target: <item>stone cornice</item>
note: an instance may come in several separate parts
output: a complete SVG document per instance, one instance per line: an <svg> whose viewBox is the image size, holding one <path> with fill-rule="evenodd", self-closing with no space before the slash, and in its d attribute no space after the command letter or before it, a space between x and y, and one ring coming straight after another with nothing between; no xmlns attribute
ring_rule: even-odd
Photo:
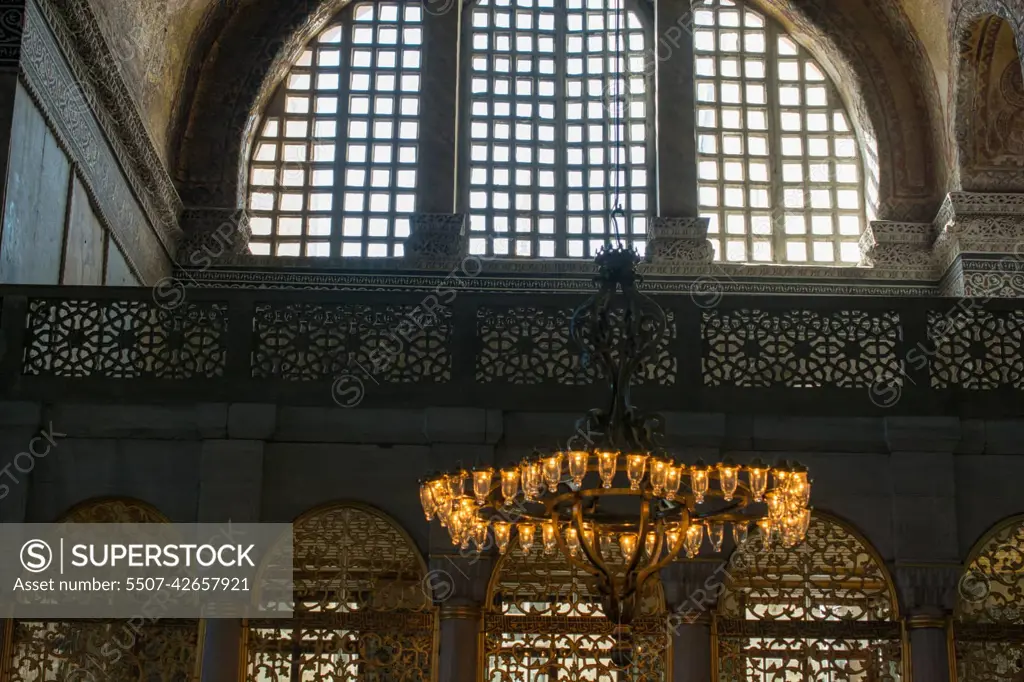
<svg viewBox="0 0 1024 682"><path fill-rule="evenodd" d="M117 59L111 51L87 0L32 0L38 7L55 37L61 51L81 89L82 106L88 107L96 118L131 188L168 252L173 253L182 234L178 222L182 208L181 201L124 81Z"/></svg>

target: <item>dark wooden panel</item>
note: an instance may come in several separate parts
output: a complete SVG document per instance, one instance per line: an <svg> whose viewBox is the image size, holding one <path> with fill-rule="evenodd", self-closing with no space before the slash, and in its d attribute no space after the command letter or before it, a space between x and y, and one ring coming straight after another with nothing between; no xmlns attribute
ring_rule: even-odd
<svg viewBox="0 0 1024 682"><path fill-rule="evenodd" d="M108 240L106 273L104 283L110 286L139 286L139 282L129 267L120 249L114 241Z"/></svg>
<svg viewBox="0 0 1024 682"><path fill-rule="evenodd" d="M23 284L55 284L59 282L70 164L27 92L19 85L15 101L4 224L0 246L0 282Z"/></svg>
<svg viewBox="0 0 1024 682"><path fill-rule="evenodd" d="M73 181L68 221L62 283L66 285L102 285L104 281L103 273L104 251L103 227L94 212L85 189L77 177Z"/></svg>

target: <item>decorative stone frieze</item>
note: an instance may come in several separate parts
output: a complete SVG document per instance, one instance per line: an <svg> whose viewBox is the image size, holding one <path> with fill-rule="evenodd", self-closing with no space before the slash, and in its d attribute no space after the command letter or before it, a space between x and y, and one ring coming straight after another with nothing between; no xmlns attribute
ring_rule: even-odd
<svg viewBox="0 0 1024 682"><path fill-rule="evenodd" d="M933 248L937 265L943 276L941 288L943 294L952 296L1017 297L1024 296L1024 194L952 192L947 196L933 224L937 236Z"/></svg>
<svg viewBox="0 0 1024 682"><path fill-rule="evenodd" d="M649 221L649 232L650 240L647 246L647 261L657 266L709 263L713 262L713 247L707 239L709 219L696 217L672 217L652 216Z"/></svg>
<svg viewBox="0 0 1024 682"><path fill-rule="evenodd" d="M405 261L411 261L416 264L430 265L436 263L447 264L456 263L467 254L466 230L468 217L464 214L421 213L413 215L411 234L405 244Z"/></svg>
<svg viewBox="0 0 1024 682"><path fill-rule="evenodd" d="M894 271L901 273L908 279L922 279L935 277L937 273L931 248L933 240L933 228L931 224L882 221L872 221L860 238L861 266Z"/></svg>
<svg viewBox="0 0 1024 682"><path fill-rule="evenodd" d="M244 209L216 208L189 208L184 211L182 222L187 236L178 249L177 260L181 266L203 268L231 257L249 255L248 243L251 236L251 230L248 215Z"/></svg>

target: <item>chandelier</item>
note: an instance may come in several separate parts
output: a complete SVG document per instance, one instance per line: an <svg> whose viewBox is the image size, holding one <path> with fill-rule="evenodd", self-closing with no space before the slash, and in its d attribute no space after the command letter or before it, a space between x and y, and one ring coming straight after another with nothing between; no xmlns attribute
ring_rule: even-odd
<svg viewBox="0 0 1024 682"><path fill-rule="evenodd" d="M522 552L560 553L592 579L607 617L626 626L638 612L642 589L649 579L683 553L693 559L706 539L715 552L721 552L727 528L738 547L747 542L750 531L757 527L764 550L776 542L788 547L803 541L810 523L808 470L796 463L780 462L772 468L758 459L742 466L728 459L713 465L698 460L689 465L677 460L660 446L664 420L660 415L638 411L630 402L630 384L653 354L666 329L666 315L655 302L637 290L639 254L622 246L606 245L596 257L598 291L571 316L570 335L583 350L584 363L593 363L611 387L608 405L588 412L576 425L584 444L543 452L498 470L486 466L429 475L420 482L420 499L427 521L437 518L457 547L481 551L492 541L503 555L516 535Z"/></svg>

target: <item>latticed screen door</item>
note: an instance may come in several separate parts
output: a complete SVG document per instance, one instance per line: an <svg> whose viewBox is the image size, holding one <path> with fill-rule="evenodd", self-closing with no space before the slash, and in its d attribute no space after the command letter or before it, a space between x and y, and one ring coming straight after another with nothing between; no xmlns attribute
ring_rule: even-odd
<svg viewBox="0 0 1024 682"><path fill-rule="evenodd" d="M579 570L569 564L562 555L524 554L517 544L497 565L491 583L485 622L484 662L486 682L667 682L666 665L669 645L663 595L659 582L649 582L640 615L632 622L628 634L615 633L614 624L603 615L596 593Z"/></svg>
<svg viewBox="0 0 1024 682"><path fill-rule="evenodd" d="M430 682L434 664L436 611L424 585L426 566L408 536L389 519L372 509L349 505L338 505L309 513L294 523L294 567L283 567L295 584L294 617L290 620L249 620L246 645L246 680L252 682Z"/></svg>
<svg viewBox="0 0 1024 682"><path fill-rule="evenodd" d="M477 0L469 11L466 75L469 89L467 150L469 174L470 253L482 255L533 257L591 257L613 231L608 212L617 204L626 212L618 227L623 238L642 251L646 243L646 216L653 208L652 189L653 92L648 78L653 72L645 27L626 0Z"/></svg>
<svg viewBox="0 0 1024 682"><path fill-rule="evenodd" d="M805 542L790 549L779 547L769 552L739 549L746 554L732 562L725 590L720 597L715 627L718 655L716 662L719 682L899 682L903 679L902 638L893 585L875 552L847 528L831 518L815 514Z"/></svg>
<svg viewBox="0 0 1024 682"><path fill-rule="evenodd" d="M953 626L957 676L957 682L1024 682L1024 519L1018 517L1002 523L980 541L972 552L958 590L959 600Z"/></svg>

